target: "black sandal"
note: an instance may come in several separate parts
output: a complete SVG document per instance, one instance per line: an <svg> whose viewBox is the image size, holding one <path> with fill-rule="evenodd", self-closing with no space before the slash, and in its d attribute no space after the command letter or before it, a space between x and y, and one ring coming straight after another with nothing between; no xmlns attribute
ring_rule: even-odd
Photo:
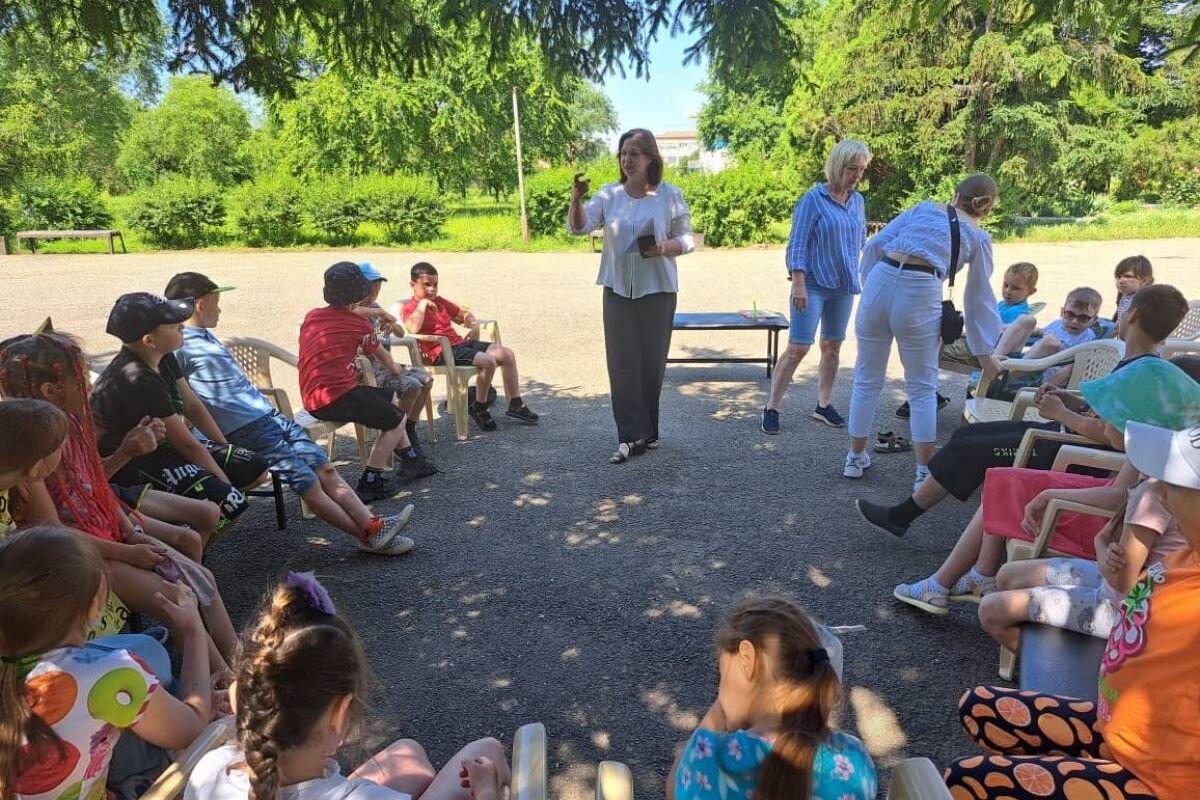
<svg viewBox="0 0 1200 800"><path fill-rule="evenodd" d="M878 433L877 442L873 444L873 449L879 453L894 453L905 452L911 450L911 443L902 436L890 431Z"/></svg>
<svg viewBox="0 0 1200 800"><path fill-rule="evenodd" d="M645 453L647 448L647 444L645 440L640 440L632 443L621 442L618 448L610 458L610 463L614 465L624 463L633 457L641 455Z"/></svg>

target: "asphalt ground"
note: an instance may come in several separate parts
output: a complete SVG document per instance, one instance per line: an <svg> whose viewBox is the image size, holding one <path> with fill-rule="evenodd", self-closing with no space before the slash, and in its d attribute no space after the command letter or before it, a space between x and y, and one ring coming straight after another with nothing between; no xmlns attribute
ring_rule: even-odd
<svg viewBox="0 0 1200 800"><path fill-rule="evenodd" d="M840 725L863 738L882 771L906 756L927 755L940 765L972 750L955 717L955 702L966 687L996 680L998 648L980 631L972 605L955 606L948 617L934 618L892 600L892 585L931 573L975 508L949 500L897 541L864 525L851 507L855 496L897 501L908 495L912 478L911 454L883 456L859 483L840 477L846 435L807 418L815 401L815 359L802 365L785 404L782 436L766 437L757 429L766 381L761 365L670 366L663 392L662 449L616 467L607 463L616 442L607 397L595 256L575 254L413 254L400 251L293 252L207 251L132 255L1 257L0 333L28 332L47 315L102 358L116 347L102 329L113 299L123 291L160 290L174 272L193 268L239 288L224 297L220 335L256 335L295 350L297 323L319 301L322 269L343 257L371 261L389 276L384 303L407 297L407 268L418 259L440 267L444 295L501 322L503 339L518 355L525 397L543 420L531 428L499 415L499 430L455 442L452 420L439 417L432 454L443 473L376 507L385 512L415 502L412 554L390 560L358 553L344 535L300 515L298 501L289 493L289 529L276 532L271 501L260 499L208 557L237 625L247 623L265 589L289 570L315 569L363 638L375 672L365 738L342 754L347 767L394 738L415 737L439 765L470 739L492 734L507 742L521 723L541 720L549 730L551 797L575 800L591 796L595 765L604 758L626 761L635 773L638 796L659 796L674 753L716 695L713 634L722 615L747 593L787 593L826 623L867 627L846 637L845 705ZM1097 287L1113 310L1112 267L1124 255L1142 252L1153 260L1159 279L1200 298L1200 240L998 246L996 285L1003 265L1027 259L1041 267L1042 321L1051 320L1066 292L1079 284ZM787 291L780 249L707 250L681 259L679 311L785 310ZM754 356L763 352L762 334L713 332L677 334L673 354ZM891 412L905 398L895 357L878 422L881 430L908 431ZM966 379L947 374L941 390L955 401L940 414L939 436L946 438L958 421ZM845 347L833 403L846 413L853 366L853 339ZM357 454L351 438L342 436L338 452L347 479L358 477ZM294 389L295 375L284 369L275 380Z"/></svg>

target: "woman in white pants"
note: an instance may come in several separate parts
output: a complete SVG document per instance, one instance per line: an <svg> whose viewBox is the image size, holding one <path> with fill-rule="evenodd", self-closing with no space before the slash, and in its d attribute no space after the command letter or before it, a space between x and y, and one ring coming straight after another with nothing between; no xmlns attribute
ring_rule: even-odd
<svg viewBox="0 0 1200 800"><path fill-rule="evenodd" d="M871 463L865 446L875 418L893 342L897 344L903 366L910 410L910 429L916 460L916 485L925 479L936 438L936 397L943 294L942 283L963 264L970 263L963 299L967 343L986 372L998 371L1000 365L991 355L1003 329L990 281L993 265L991 236L978 225L997 203L997 186L990 176L977 172L959 183L950 206L926 200L899 215L866 243L859 266L863 290L855 321L857 354L848 425L850 443L843 474L849 478L860 478ZM951 214L957 217L960 241L957 264L951 265Z"/></svg>

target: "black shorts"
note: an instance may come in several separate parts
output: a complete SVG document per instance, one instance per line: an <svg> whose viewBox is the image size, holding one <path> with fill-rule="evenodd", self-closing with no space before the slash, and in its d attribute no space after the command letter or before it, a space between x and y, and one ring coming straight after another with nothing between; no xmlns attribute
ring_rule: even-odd
<svg viewBox="0 0 1200 800"><path fill-rule="evenodd" d="M234 486L218 479L206 469L190 462L177 450L169 444L162 445L154 452L134 459L112 477L112 482L121 486L132 486L143 492L147 486L177 495L215 502L220 509L221 517L218 526L218 532L248 509L249 501L241 489L251 485L267 468L267 464L251 451L231 445L223 445L209 442L205 445Z"/></svg>
<svg viewBox="0 0 1200 800"><path fill-rule="evenodd" d="M404 414L393 404L397 392L393 389L360 385L355 387L323 408L309 410L312 416L320 420L345 423L350 422L358 423L375 430L386 431L394 429L404 421Z"/></svg>
<svg viewBox="0 0 1200 800"><path fill-rule="evenodd" d="M485 353L492 344L489 342L474 340L466 340L452 347L455 364L461 366L473 366L476 353Z"/></svg>
<svg viewBox="0 0 1200 800"><path fill-rule="evenodd" d="M147 483L136 485L124 486L113 483L109 484L120 501L131 510L137 510L142 500L147 492L154 488L152 484Z"/></svg>
<svg viewBox="0 0 1200 800"><path fill-rule="evenodd" d="M936 452L928 465L932 477L958 500L965 501L982 485L987 469L1013 466L1017 452L1026 432L1032 429L1059 430L1061 426L1053 422L1042 423L1004 420L963 425L956 429L947 444ZM1053 440L1040 440L1035 444L1027 468L1049 470L1063 443ZM1108 474L1084 468L1080 470L1083 474Z"/></svg>

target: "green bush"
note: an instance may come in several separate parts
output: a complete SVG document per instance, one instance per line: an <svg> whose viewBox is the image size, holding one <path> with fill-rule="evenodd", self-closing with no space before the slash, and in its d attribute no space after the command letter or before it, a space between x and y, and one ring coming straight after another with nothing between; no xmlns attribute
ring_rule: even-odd
<svg viewBox="0 0 1200 800"><path fill-rule="evenodd" d="M1189 207L1200 206L1200 169L1198 171L1182 176L1165 187L1161 198L1168 204Z"/></svg>
<svg viewBox="0 0 1200 800"><path fill-rule="evenodd" d="M21 215L20 224L29 228L46 229L90 229L107 228L112 224L112 218L97 187L88 177L66 178L45 177L24 182L16 188L16 196Z"/></svg>
<svg viewBox="0 0 1200 800"><path fill-rule="evenodd" d="M398 174L389 176L374 175L358 181L355 193L361 198L366 220L381 224L385 229L387 242L402 244L430 240L440 236L447 217L447 209L435 184L426 178Z"/></svg>
<svg viewBox="0 0 1200 800"><path fill-rule="evenodd" d="M213 181L182 178L168 178L133 196L128 217L130 226L143 232L149 241L159 246L173 248L186 248L200 246L216 238L225 218L225 206L220 188Z"/></svg>
<svg viewBox="0 0 1200 800"><path fill-rule="evenodd" d="M302 221L300 189L295 182L287 178L269 178L257 180L240 188L236 194L237 211L235 215L235 225L244 241L251 246L285 246L297 242L301 232Z"/></svg>
<svg viewBox="0 0 1200 800"><path fill-rule="evenodd" d="M760 164L748 163L717 173L687 180L685 197L691 209L693 229L704 234L706 246L737 246L771 241L771 224L787 219L799 194L796 183Z"/></svg>
<svg viewBox="0 0 1200 800"><path fill-rule="evenodd" d="M564 233L573 177L576 172L584 172L591 182L591 189L594 194L603 184L618 181L619 175L615 159L611 157L591 164L559 166L536 173L526 181L527 212L531 236L550 236Z"/></svg>
<svg viewBox="0 0 1200 800"><path fill-rule="evenodd" d="M305 186L304 210L313 227L321 234L336 244L352 243L354 235L360 223L365 220L365 205L357 189L349 180L335 176L330 176Z"/></svg>

